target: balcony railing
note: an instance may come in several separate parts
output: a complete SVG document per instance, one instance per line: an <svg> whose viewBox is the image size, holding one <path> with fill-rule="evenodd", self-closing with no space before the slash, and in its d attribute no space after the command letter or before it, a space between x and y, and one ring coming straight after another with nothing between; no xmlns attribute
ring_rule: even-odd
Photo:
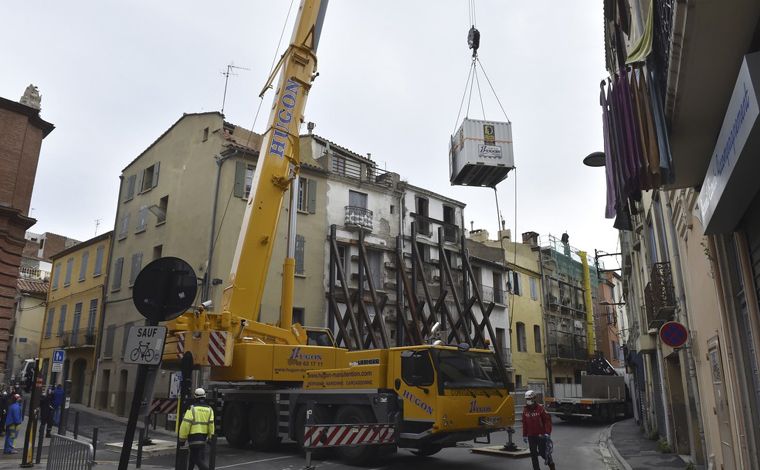
<svg viewBox="0 0 760 470"><path fill-rule="evenodd" d="M362 163L356 160L342 156L334 155L332 162L332 173L346 177L366 182L369 182L388 187L393 187L394 183L393 173L377 167L373 164Z"/></svg>
<svg viewBox="0 0 760 470"><path fill-rule="evenodd" d="M506 290L496 289L492 287L486 286L481 286L481 291L484 302L492 302L500 304L506 304L508 298Z"/></svg>
<svg viewBox="0 0 760 470"><path fill-rule="evenodd" d="M24 278L40 279L45 280L49 279L50 275L50 271L41 270L38 268L22 266L19 269L19 277Z"/></svg>
<svg viewBox="0 0 760 470"><path fill-rule="evenodd" d="M345 206L345 225L350 226L356 226L368 230L373 230L373 211L362 207L354 206Z"/></svg>
<svg viewBox="0 0 760 470"><path fill-rule="evenodd" d="M70 348L95 347L96 339L95 329L87 329L83 329L66 332L63 335L59 336L60 344L61 348Z"/></svg>
<svg viewBox="0 0 760 470"><path fill-rule="evenodd" d="M658 328L670 318L676 308L676 304L675 293L670 263L657 263L652 267L651 280L645 288L645 295L647 318L647 323L649 328Z"/></svg>
<svg viewBox="0 0 760 470"><path fill-rule="evenodd" d="M653 15L654 21L653 50L653 57L655 65L655 73L658 84L658 90L664 103L667 86L667 80L669 68L669 63L673 33L673 17L676 0L659 0L653 4L655 10Z"/></svg>

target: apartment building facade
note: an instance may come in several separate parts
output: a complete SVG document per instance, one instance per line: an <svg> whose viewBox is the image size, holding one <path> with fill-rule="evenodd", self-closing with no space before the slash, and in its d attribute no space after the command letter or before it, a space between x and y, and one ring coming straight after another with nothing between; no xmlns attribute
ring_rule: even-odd
<svg viewBox="0 0 760 470"><path fill-rule="evenodd" d="M601 351L605 358L616 368L624 368L624 361L620 331L620 317L618 309L624 303L614 300L620 295L616 291L615 277L619 277L616 273L608 271L600 273L597 292L598 294L594 301L595 334L596 350Z"/></svg>
<svg viewBox="0 0 760 470"><path fill-rule="evenodd" d="M630 317L627 363L635 373L642 425L652 434L656 431L677 453L690 454L693 462L716 468L758 468L760 444L760 306L758 302L760 235L760 186L756 177L757 117L760 113L757 89L760 78L759 3L751 1L721 3L658 0L631 2L631 8L621 11L614 4L605 4L607 65L613 89L624 78L640 88L647 86L651 109L636 116L630 123L638 128L655 130L641 147L633 146L632 162L644 155L654 171L648 176L663 176L660 181L649 179L640 194L633 192L629 207L617 206L623 258L623 290ZM687 328L690 338L683 348L671 349L657 336L663 323L676 320ZM614 132L615 116L607 113L605 120L608 173L620 160L622 136Z"/></svg>
<svg viewBox="0 0 760 470"><path fill-rule="evenodd" d="M449 343L462 339L462 325L457 323L464 302L476 294L480 300L472 309L473 318L481 324L486 306L495 301L489 316L495 338L488 341L498 342L505 363L511 362L507 332L508 315L506 302L493 296L503 293L504 285L503 274L494 275L491 271L501 272L504 265L494 265L490 260L470 258L472 271L482 273L482 281L468 284L462 244L462 225L464 204L428 190L402 181L400 175L380 169L370 157L359 154L317 135L311 133L301 137L301 155L310 157L327 172L327 211L325 221L328 239L324 254L325 323L332 330L340 345L347 347L387 347L410 344L421 339L406 326L418 321L423 342L439 339ZM441 323L441 331L433 337L428 334L435 322Z"/></svg>
<svg viewBox="0 0 760 470"><path fill-rule="evenodd" d="M538 234L531 232L524 233L522 242L512 242L511 230L500 230L496 240L490 239L487 230L473 230L468 235L468 248L473 253L479 253L469 241L480 243L494 252L487 258L503 266L503 275L504 291L498 295L510 311L510 318L503 324L509 337L512 370L510 371L516 390L533 389L538 392L547 393L546 339L541 297L541 278L539 270L538 243Z"/></svg>
<svg viewBox="0 0 760 470"><path fill-rule="evenodd" d="M112 241L112 232L107 232L58 253L51 258L53 268L41 325L38 357L41 361L40 375L44 384L51 386L72 380L71 402L89 404L93 397L92 392L97 362L96 345L101 334L100 323L103 310L109 252ZM53 354L56 349L64 349L64 362L61 372L53 372Z"/></svg>

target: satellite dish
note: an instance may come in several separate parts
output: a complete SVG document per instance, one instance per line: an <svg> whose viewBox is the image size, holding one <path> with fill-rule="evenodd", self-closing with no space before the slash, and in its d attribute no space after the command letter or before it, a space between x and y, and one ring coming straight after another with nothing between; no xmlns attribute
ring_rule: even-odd
<svg viewBox="0 0 760 470"><path fill-rule="evenodd" d="M188 263L181 259L173 257L164 257L153 261L142 269L136 278L133 288L133 302L140 314L150 321L160 322L172 320L180 315L192 305L197 294L198 282L194 270Z"/></svg>

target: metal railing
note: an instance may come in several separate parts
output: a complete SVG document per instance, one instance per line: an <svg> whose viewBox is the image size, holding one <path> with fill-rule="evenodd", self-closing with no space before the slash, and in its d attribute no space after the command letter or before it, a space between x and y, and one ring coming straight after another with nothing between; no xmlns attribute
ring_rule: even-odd
<svg viewBox="0 0 760 470"><path fill-rule="evenodd" d="M46 469L51 470L58 470L62 469L71 470L92 470L94 463L94 450L91 444L57 434L53 434L51 437Z"/></svg>
<svg viewBox="0 0 760 470"><path fill-rule="evenodd" d="M673 33L673 23L674 9L676 2L675 0L658 0L653 3L654 12L653 13L654 24L653 45L652 57L655 64L655 72L657 83L657 90L661 95L661 99L664 103L667 87L667 83L669 68L669 63Z"/></svg>
<svg viewBox="0 0 760 470"><path fill-rule="evenodd" d="M66 332L59 337L60 345L65 348L94 347L96 342L95 328L85 328L87 329L82 329Z"/></svg>
<svg viewBox="0 0 760 470"><path fill-rule="evenodd" d="M500 304L506 304L508 298L507 291L500 289L496 289L492 287L486 286L481 286L483 301L488 302L492 302Z"/></svg>
<svg viewBox="0 0 760 470"><path fill-rule="evenodd" d="M657 263L653 265L651 273L651 281L645 288L645 295L647 318L647 323L649 328L657 328L667 321L676 309L676 300L670 263Z"/></svg>
<svg viewBox="0 0 760 470"><path fill-rule="evenodd" d="M357 226L369 230L373 230L373 211L362 207L354 206L345 206L345 225L350 226Z"/></svg>
<svg viewBox="0 0 760 470"><path fill-rule="evenodd" d="M379 168L373 164L365 163L346 157L335 155L332 158L332 162L331 173L366 182L369 182L388 187L393 187L393 173Z"/></svg>

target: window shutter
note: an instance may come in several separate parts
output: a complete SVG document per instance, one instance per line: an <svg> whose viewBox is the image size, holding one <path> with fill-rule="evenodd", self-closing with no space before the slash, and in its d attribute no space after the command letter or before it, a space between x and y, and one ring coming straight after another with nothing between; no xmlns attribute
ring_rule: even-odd
<svg viewBox="0 0 760 470"><path fill-rule="evenodd" d="M158 182L159 174L160 162L156 162L154 166L153 176L152 183L152 187L154 188L157 186Z"/></svg>
<svg viewBox="0 0 760 470"><path fill-rule="evenodd" d="M59 336L63 335L65 326L66 317L67 309L67 305L62 305L59 317L58 336Z"/></svg>
<svg viewBox="0 0 760 470"><path fill-rule="evenodd" d="M122 220L122 224L119 236L121 240L127 236L129 224L131 216L131 212L123 215Z"/></svg>
<svg viewBox="0 0 760 470"><path fill-rule="evenodd" d="M124 260L123 257L117 259L114 266L114 272L113 279L112 290L117 290L120 288L123 266L123 262Z"/></svg>
<svg viewBox="0 0 760 470"><path fill-rule="evenodd" d="M55 308L50 308L52 309L49 309L46 327L45 334L45 338L49 338L51 336L54 322Z"/></svg>
<svg viewBox="0 0 760 470"><path fill-rule="evenodd" d="M79 281L83 281L85 280L88 261L89 253L88 251L87 251L83 253L81 265L80 270Z"/></svg>
<svg viewBox="0 0 760 470"><path fill-rule="evenodd" d="M133 254L132 259L131 271L130 272L129 286L133 286L137 276L141 268L142 256L142 252L137 252Z"/></svg>
<svg viewBox="0 0 760 470"><path fill-rule="evenodd" d="M61 263L57 263L55 267L53 278L53 284L52 289L55 290L58 288L59 277L60 275Z"/></svg>
<svg viewBox="0 0 760 470"><path fill-rule="evenodd" d="M316 200L317 184L317 180L309 179L308 182L308 212L313 215L316 211Z"/></svg>
<svg viewBox="0 0 760 470"><path fill-rule="evenodd" d="M300 275L304 274L304 264L305 242L305 237L301 235L296 235L295 246L295 273Z"/></svg>
<svg viewBox="0 0 760 470"><path fill-rule="evenodd" d="M147 219L148 207L149 206L145 205L140 208L138 215L138 219L136 229L136 233L141 231L145 229L147 225Z"/></svg>
<svg viewBox="0 0 760 470"><path fill-rule="evenodd" d="M73 258L69 258L67 261L66 273L65 277L64 286L66 286L70 285L71 278L73 266Z"/></svg>
<svg viewBox="0 0 760 470"><path fill-rule="evenodd" d="M97 298L90 301L88 320L87 326L88 334L94 334L96 324L97 314L98 300Z"/></svg>
<svg viewBox="0 0 760 470"><path fill-rule="evenodd" d="M112 325L107 326L106 340L105 344L105 348L103 356L106 358L110 358L113 356L113 352L115 333L116 325Z"/></svg>
<svg viewBox="0 0 760 470"><path fill-rule="evenodd" d="M137 192L138 194L142 192L143 183L145 175L146 170L142 170L142 171L140 174L139 181L138 179Z"/></svg>
<svg viewBox="0 0 760 470"><path fill-rule="evenodd" d="M102 272L102 265L104 250L105 247L102 245L97 248L95 265L94 270L94 276L99 276Z"/></svg>
<svg viewBox="0 0 760 470"><path fill-rule="evenodd" d="M136 175L132 175L128 177L127 182L127 188L124 200L127 201L133 198L134 194L136 178Z"/></svg>
<svg viewBox="0 0 760 470"><path fill-rule="evenodd" d="M235 173L234 192L234 196L239 198L243 198L245 194L245 185L246 167L246 163L242 161L236 161Z"/></svg>

